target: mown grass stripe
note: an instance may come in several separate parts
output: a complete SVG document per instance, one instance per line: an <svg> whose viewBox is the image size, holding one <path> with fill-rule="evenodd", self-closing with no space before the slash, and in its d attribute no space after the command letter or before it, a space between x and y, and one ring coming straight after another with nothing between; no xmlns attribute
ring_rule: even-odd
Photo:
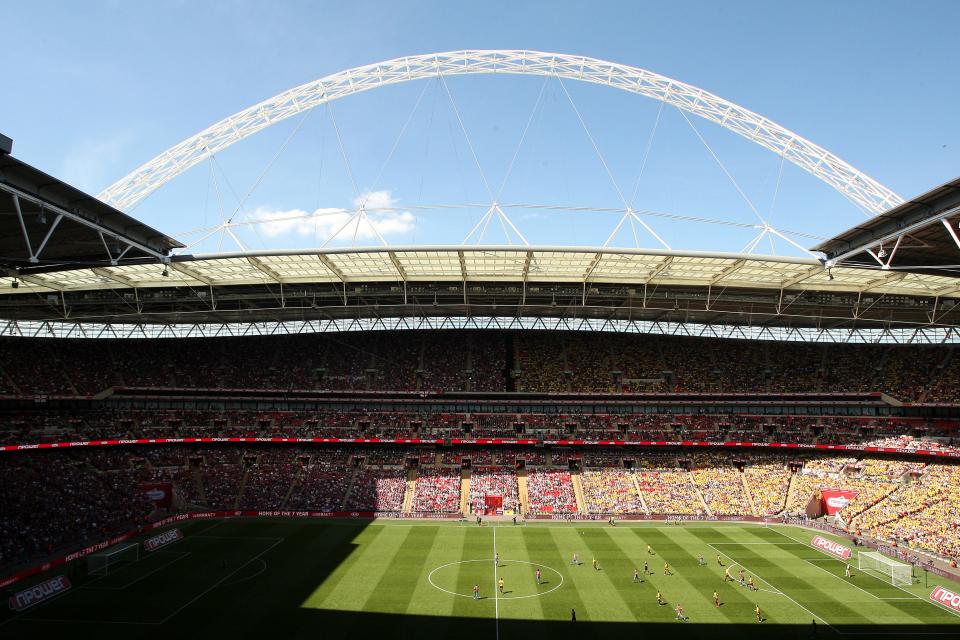
<svg viewBox="0 0 960 640"><path fill-rule="evenodd" d="M458 530L464 535L460 557L452 560L482 560L484 562L460 564L457 569L456 592L463 594L471 594L474 583L479 586L482 600L476 601L469 598L454 597L453 614L462 617L481 617L490 619L490 637L494 636L494 611L492 562L493 554L492 532L489 527L464 526Z"/></svg>
<svg viewBox="0 0 960 640"><path fill-rule="evenodd" d="M531 554L522 532L522 528L506 525L497 528L497 547L504 567L501 573L509 577L511 582L505 588L527 595L543 592L559 584L560 578L542 566L548 566L558 569L535 553ZM543 618L543 611L541 601L548 595L518 599L501 598L499 603L500 619L508 618L529 620ZM551 584L544 586L536 586L535 570L541 565L543 579ZM534 564L522 564L528 562Z"/></svg>
<svg viewBox="0 0 960 640"><path fill-rule="evenodd" d="M576 609L579 619L588 620L587 606L582 599L573 575L586 569L585 567L574 567L569 564L574 549L562 534L569 533L565 530L526 527L522 530L521 535L528 554L547 564L561 573L565 582L560 589L540 599L539 605L546 620L569 621L571 609Z"/></svg>
<svg viewBox="0 0 960 640"><path fill-rule="evenodd" d="M294 562L306 563L311 569L305 573L301 564L290 573L301 576L308 582L323 577L322 581L309 594L302 606L320 608L331 606L336 607L340 601L335 595L341 588L341 581L349 580L358 562L361 566L366 560L367 553L371 547L379 544L378 539L386 529L381 526L369 526L361 530L342 526L335 526L324 530L318 535L311 530L312 539L307 542L302 553L293 558ZM348 585L344 585L344 590L349 591L353 589Z"/></svg>
<svg viewBox="0 0 960 640"><path fill-rule="evenodd" d="M633 613L625 601L611 587L610 581L605 574L602 564L600 571L594 570L591 565L593 551L588 541L589 536L603 535L601 528L571 528L569 529L552 529L551 534L561 558L565 558L568 564L574 550L578 553L582 565L576 568L565 563L571 583L576 589L577 595L585 609L584 619L595 621L612 620L634 620ZM581 614L581 609L578 609L578 618Z"/></svg>
<svg viewBox="0 0 960 640"><path fill-rule="evenodd" d="M722 546L723 552L744 565L748 572L754 574L786 594L814 614L833 624L858 625L869 624L870 618L844 604L816 585L824 583L814 575L816 569L804 567L802 561L794 562L777 553L771 553L776 546L764 547L765 552L756 551L757 547L739 545L740 539L731 538L724 531L723 535L730 544ZM742 530L739 537L743 537ZM858 602L858 608L862 608Z"/></svg>
<svg viewBox="0 0 960 640"><path fill-rule="evenodd" d="M642 575L642 560L637 560L641 553L645 554L645 547L639 544L636 538L625 531L623 536L617 530L601 530L594 535L583 536L592 554L601 564L604 576L608 581L611 592L621 599L637 621L658 621L669 622L673 617L673 604L660 605L656 604L656 591L664 591L664 586L657 584L656 565L651 566L652 575ZM632 581L634 568L640 569L643 582L636 584ZM664 594L664 598L669 602L669 598Z"/></svg>
<svg viewBox="0 0 960 640"><path fill-rule="evenodd" d="M464 537L463 533L447 527L437 527L437 532L430 549L425 557L422 569L413 590L412 597L407 609L407 614L434 615L448 617L452 612L454 604L454 597L439 590L429 582L428 577L433 570L442 565L459 560L462 556ZM457 574L455 569L452 573Z"/></svg>
<svg viewBox="0 0 960 640"><path fill-rule="evenodd" d="M697 622L724 623L728 622L747 623L755 622L754 607L760 604L767 620L773 624L787 619L777 607L771 607L772 601L761 592L750 592L737 584L723 581L724 567L717 566L715 557L711 559L711 550L689 529L678 527L666 531L661 529L648 529L636 535L643 541L645 554L646 544L650 544L660 560L656 577L674 602L679 597L685 598L684 605L688 612ZM674 570L675 576L662 576L662 563L668 561ZM711 596L715 590L720 597L723 605L717 609ZM702 552L708 565L699 566L696 555ZM700 529L707 537L712 537L712 529Z"/></svg>
<svg viewBox="0 0 960 640"><path fill-rule="evenodd" d="M406 613L415 587L424 567L429 550L432 546L438 530L435 526L409 527L389 561L384 555L379 558L381 565L379 573L380 577L374 588L365 599L362 609L391 613ZM376 574L366 578L375 578Z"/></svg>
<svg viewBox="0 0 960 640"><path fill-rule="evenodd" d="M939 608L920 597L908 600L885 600L881 598L893 598L908 597L908 593L870 574L860 572L856 567L856 562L853 555L849 561L854 567L854 577L849 579L844 577L844 561L824 553L792 537L778 533L773 543L779 549L794 556L798 563L810 564L812 572L820 573L819 582L844 594L844 599L851 601L862 601L870 619L907 622L904 617L921 624L930 622L949 623L960 621L948 611ZM805 563L809 559L813 563Z"/></svg>

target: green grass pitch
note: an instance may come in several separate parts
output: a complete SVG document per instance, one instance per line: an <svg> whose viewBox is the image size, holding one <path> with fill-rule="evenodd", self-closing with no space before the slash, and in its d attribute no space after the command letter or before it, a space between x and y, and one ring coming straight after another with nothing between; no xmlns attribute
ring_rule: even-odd
<svg viewBox="0 0 960 640"><path fill-rule="evenodd" d="M201 522L184 526L185 538L100 578L83 577L79 561L69 570L74 589L51 601L0 620L0 637L169 638L253 637L272 638L481 638L486 639L590 637L711 638L960 637L960 615L927 601L934 584L957 587L920 571L915 585L901 589L865 573L845 579L843 563L807 545L814 533L793 527L688 523L682 526L533 523L526 526L458 524L453 522L264 520ZM755 580L757 592L724 580L717 554L735 575L742 566ZM651 569L640 584L633 581L633 571L646 561ZM689 621L675 621L674 605L681 603ZM760 605L764 622L757 623L753 607ZM723 605L716 607L711 596L716 589ZM501 577L505 583L502 595L494 586ZM480 600L471 597L474 584L480 588ZM696 555L702 553L708 564L699 566ZM539 567L543 578L538 586L534 574ZM669 563L673 575L664 575L664 563ZM658 590L667 604L655 602ZM575 552L582 564L570 564Z"/></svg>

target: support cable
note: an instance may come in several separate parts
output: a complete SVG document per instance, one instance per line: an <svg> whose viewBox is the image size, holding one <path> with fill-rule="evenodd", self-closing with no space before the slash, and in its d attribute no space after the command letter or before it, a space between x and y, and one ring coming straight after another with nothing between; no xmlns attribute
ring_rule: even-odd
<svg viewBox="0 0 960 640"><path fill-rule="evenodd" d="M644 154L639 172L636 180L634 186L630 201L631 209L635 201L638 193L641 180L644 174L648 159L651 152L655 136L658 129L664 107L666 102L661 100L655 120L654 125L648 138Z"/></svg>
<svg viewBox="0 0 960 640"><path fill-rule="evenodd" d="M766 221L729 171L705 139L687 116L683 110L676 109L681 115L727 177L731 182L737 191L763 225L767 225Z"/></svg>
<svg viewBox="0 0 960 640"><path fill-rule="evenodd" d="M370 196L376 189L383 174L390 162L411 121L418 110L422 99L430 84L429 82L424 84L423 88L419 94L413 108L405 121L386 158L375 178L370 189L365 195L362 200L361 206L365 206Z"/></svg>
<svg viewBox="0 0 960 640"><path fill-rule="evenodd" d="M503 179L496 195L496 201L500 198L514 167L529 129L535 117L541 103L549 77L545 77L531 112L510 162L508 166L507 171Z"/></svg>
<svg viewBox="0 0 960 640"><path fill-rule="evenodd" d="M590 132L579 110L576 106L570 94L562 80L558 76L558 81L565 94L581 125L592 145L598 157L617 193L626 210L625 215L632 215L632 210L612 172L609 167L594 138ZM671 248L646 222L639 218L635 219L657 240L669 251Z"/></svg>
<svg viewBox="0 0 960 640"><path fill-rule="evenodd" d="M470 137L462 120L460 112L443 75L438 74L455 114L481 178L485 188L492 201L495 200L494 196L478 158Z"/></svg>

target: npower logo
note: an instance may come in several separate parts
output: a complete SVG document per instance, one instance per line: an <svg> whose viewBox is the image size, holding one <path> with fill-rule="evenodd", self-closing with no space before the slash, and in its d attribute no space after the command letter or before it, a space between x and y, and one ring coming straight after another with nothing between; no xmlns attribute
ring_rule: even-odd
<svg viewBox="0 0 960 640"><path fill-rule="evenodd" d="M839 510L846 507L850 502L850 500L844 496L837 496L828 498L826 502L828 506Z"/></svg>
<svg viewBox="0 0 960 640"><path fill-rule="evenodd" d="M148 551L153 551L161 547L183 538L183 534L180 529L174 528L152 537L144 541L143 546Z"/></svg>
<svg viewBox="0 0 960 640"><path fill-rule="evenodd" d="M815 547L825 551L845 560L851 556L851 549L831 540L818 535L813 538L811 544Z"/></svg>
<svg viewBox="0 0 960 640"><path fill-rule="evenodd" d="M9 608L14 611L20 611L43 601L51 598L71 588L72 584L68 578L61 575L47 580L10 596L8 599Z"/></svg>
<svg viewBox="0 0 960 640"><path fill-rule="evenodd" d="M960 612L960 594L951 591L946 589L941 586L937 586L930 595L930 600L938 604L949 607L958 612Z"/></svg>

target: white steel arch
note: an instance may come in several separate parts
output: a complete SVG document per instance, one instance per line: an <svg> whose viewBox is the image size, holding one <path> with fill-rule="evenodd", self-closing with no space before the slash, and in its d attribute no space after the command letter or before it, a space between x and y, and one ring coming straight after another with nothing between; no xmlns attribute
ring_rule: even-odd
<svg viewBox="0 0 960 640"><path fill-rule="evenodd" d="M404 57L342 71L296 87L228 117L158 155L100 193L99 199L121 210L128 209L165 183L201 161L254 133L304 111L342 97L387 85L440 76L479 74L512 74L556 77L604 85L659 100L715 123L777 154L825 182L866 211L878 213L903 203L900 196L818 145L752 111L691 85L639 68L582 56L521 50L467 50Z"/></svg>

